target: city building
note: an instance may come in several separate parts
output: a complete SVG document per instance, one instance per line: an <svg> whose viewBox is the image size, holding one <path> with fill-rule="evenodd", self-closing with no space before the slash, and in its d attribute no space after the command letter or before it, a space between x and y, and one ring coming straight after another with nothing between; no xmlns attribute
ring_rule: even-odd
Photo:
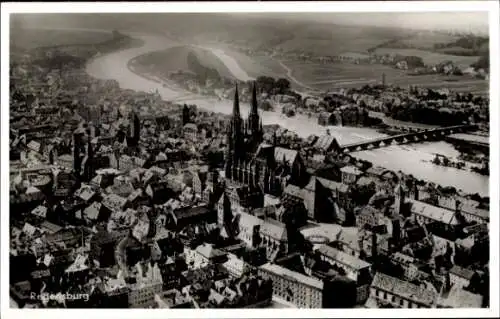
<svg viewBox="0 0 500 319"><path fill-rule="evenodd" d="M323 294L324 284L321 280L301 274L275 264L268 263L259 267L258 270L259 275L265 278L272 280L273 286L273 295L277 297L293 304L300 308L323 308Z"/></svg>
<svg viewBox="0 0 500 319"><path fill-rule="evenodd" d="M128 300L129 308L147 308L155 306L156 302L155 299L155 295L161 293L163 284L161 272L157 264L152 265L149 263L145 265L138 263L135 268L135 283L126 285L129 289Z"/></svg>
<svg viewBox="0 0 500 319"><path fill-rule="evenodd" d="M431 308L436 306L438 295L436 291L425 288L406 281L401 280L379 272L375 276L370 287L370 297L367 302L370 306L379 307L390 305L396 308Z"/></svg>
<svg viewBox="0 0 500 319"><path fill-rule="evenodd" d="M349 166L342 167L340 171L341 171L342 183L349 185L356 183L357 179L364 173L356 167L355 166L347 165Z"/></svg>
<svg viewBox="0 0 500 319"><path fill-rule="evenodd" d="M228 260L227 253L215 248L210 244L204 244L192 249L185 247L184 251L186 258L186 263L194 269L198 269L213 264L224 264Z"/></svg>
<svg viewBox="0 0 500 319"><path fill-rule="evenodd" d="M250 264L249 264L244 260L236 255L232 253L228 253L227 255L228 259L223 265L228 271L231 276L235 278L240 278L243 274L248 272L252 268Z"/></svg>
<svg viewBox="0 0 500 319"><path fill-rule="evenodd" d="M450 269L449 274L450 280L450 284L461 288L466 288L469 286L470 282L473 277L475 273L474 271L461 267L457 265L455 265Z"/></svg>

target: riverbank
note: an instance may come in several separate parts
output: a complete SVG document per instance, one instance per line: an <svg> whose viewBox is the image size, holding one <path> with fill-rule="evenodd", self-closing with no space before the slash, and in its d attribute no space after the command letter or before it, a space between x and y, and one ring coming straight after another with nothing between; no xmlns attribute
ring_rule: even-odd
<svg viewBox="0 0 500 319"><path fill-rule="evenodd" d="M432 160L433 154L439 153L454 157L458 156L457 152L450 143L440 142L426 142L426 143L398 146L394 145L380 149L351 153L355 157L372 162L375 165L385 167L394 171L401 171L407 174L411 174L417 178L430 181L443 186L453 186L467 193L478 193L483 196L489 196L489 178L484 176L451 168L439 167L429 163L421 163L422 159ZM176 43L165 39L152 36L140 36L145 43L143 47L123 51L98 58L87 65L87 73L96 78L115 79L122 88L148 92L156 88L164 100L172 101L186 93L163 87L159 84L139 76L127 68L128 61L147 52L168 48ZM324 135L328 129L336 138L340 144L351 143L386 136L379 133L374 129L318 125L315 117L308 118L308 116L299 114L292 118L277 112L262 111L261 116L264 125L277 124L302 137L306 138L311 135ZM197 97L193 99L184 99L183 103L198 105L198 108L217 113L232 114L232 101ZM240 103L241 113L248 114L250 107L248 103Z"/></svg>

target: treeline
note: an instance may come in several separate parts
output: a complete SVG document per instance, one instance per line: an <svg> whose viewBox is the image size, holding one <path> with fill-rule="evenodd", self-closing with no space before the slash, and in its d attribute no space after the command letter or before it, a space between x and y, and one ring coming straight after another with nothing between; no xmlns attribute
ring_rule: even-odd
<svg viewBox="0 0 500 319"><path fill-rule="evenodd" d="M85 66L87 59L82 57L74 56L63 53L59 53L49 57L36 60L32 63L35 65L38 65L43 68L53 69L76 68L81 68Z"/></svg>
<svg viewBox="0 0 500 319"><path fill-rule="evenodd" d="M300 95L290 90L291 86L289 80L284 78L274 79L273 77L265 76L259 76L256 80L257 87L261 93L274 94L285 94L292 95L299 99L300 99Z"/></svg>
<svg viewBox="0 0 500 319"><path fill-rule="evenodd" d="M404 49L408 49L412 48L412 47L400 41L404 39L405 38L395 38L379 44L375 46L368 49L367 52L371 54L374 53L377 49L382 48L391 48Z"/></svg>
<svg viewBox="0 0 500 319"><path fill-rule="evenodd" d="M476 63L475 63L470 66L477 70L482 69L483 69L488 73L489 73L490 67L490 60L489 53L485 53L487 54L481 56Z"/></svg>
<svg viewBox="0 0 500 319"><path fill-rule="evenodd" d="M393 64L395 65L399 63L400 62L406 62L408 68L414 68L423 67L425 66L424 62L422 58L417 56L411 56L395 55Z"/></svg>
<svg viewBox="0 0 500 319"><path fill-rule="evenodd" d="M135 39L128 36L117 31L113 31L113 38L97 44L81 44L50 46L39 47L32 50L36 57L40 57L33 63L45 68L56 68L61 69L65 67L76 68L84 67L86 61L98 53L105 54L118 50L142 45L142 40ZM52 55L47 58L46 53L49 49Z"/></svg>
<svg viewBox="0 0 500 319"><path fill-rule="evenodd" d="M138 46L142 45L142 40L134 39L129 36L118 31L114 30L112 33L112 38L101 42L96 44L86 43L63 45L40 46L31 50L35 53L44 53L47 49L62 50L71 50L69 49L81 50L81 52L88 50L90 54L94 54L98 52L105 54L120 49L127 47Z"/></svg>
<svg viewBox="0 0 500 319"><path fill-rule="evenodd" d="M373 53L379 48L408 49L414 49L435 52L452 55L461 56L477 56L489 51L489 38L480 36L468 35L469 36L464 36L454 41L446 43L436 43L431 47L414 44L410 42L404 42L405 39L398 38L387 41L369 49L368 52Z"/></svg>
<svg viewBox="0 0 500 319"><path fill-rule="evenodd" d="M465 56L474 56L482 54L485 50L484 45L489 43L489 38L485 37L469 35L461 37L455 41L448 43L438 43L433 46L435 50L439 50L448 54L458 55ZM456 48L461 48L466 50L460 50ZM449 50L443 50L444 49L451 49ZM490 46L485 47L487 48Z"/></svg>
<svg viewBox="0 0 500 319"><path fill-rule="evenodd" d="M485 37L472 35L466 35L468 36L463 36L454 41L446 43L437 43L432 46L432 48L405 42L398 38L387 41L369 49L368 52L372 54L379 48L408 49L414 49L440 53L457 56L480 56L477 62L471 65L475 70L483 69L489 74L489 37ZM424 66L422 58L416 57L395 57L400 61L394 62L396 63L403 60L407 62L409 68L420 67Z"/></svg>
<svg viewBox="0 0 500 319"><path fill-rule="evenodd" d="M110 40L102 42L94 46L99 53L104 54L119 50L126 49L124 48L138 47L143 45L143 41L138 39L133 38L127 35L121 33L115 30L112 33L114 37Z"/></svg>
<svg viewBox="0 0 500 319"><path fill-rule="evenodd" d="M394 119L398 120L431 125L449 126L460 125L467 121L472 114L472 112L467 112L460 110L454 110L446 108L440 108L430 107L424 104L419 104L415 103L408 106L392 106L389 110L386 115Z"/></svg>

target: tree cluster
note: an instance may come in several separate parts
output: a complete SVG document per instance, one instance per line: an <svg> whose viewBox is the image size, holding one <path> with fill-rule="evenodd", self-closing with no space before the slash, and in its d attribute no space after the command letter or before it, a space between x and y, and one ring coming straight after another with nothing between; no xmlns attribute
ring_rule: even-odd
<svg viewBox="0 0 500 319"><path fill-rule="evenodd" d="M290 82L288 79L282 78L277 79L277 80L272 77L266 76L259 76L256 80L257 87L258 87L261 93L274 94L294 94L290 92Z"/></svg>

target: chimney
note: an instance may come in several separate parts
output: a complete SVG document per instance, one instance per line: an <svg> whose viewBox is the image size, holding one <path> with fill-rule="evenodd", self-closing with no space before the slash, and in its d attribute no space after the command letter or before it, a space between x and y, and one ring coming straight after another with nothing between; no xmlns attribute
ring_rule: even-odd
<svg viewBox="0 0 500 319"><path fill-rule="evenodd" d="M419 199L419 189L416 182L414 182L414 200L418 201Z"/></svg>

